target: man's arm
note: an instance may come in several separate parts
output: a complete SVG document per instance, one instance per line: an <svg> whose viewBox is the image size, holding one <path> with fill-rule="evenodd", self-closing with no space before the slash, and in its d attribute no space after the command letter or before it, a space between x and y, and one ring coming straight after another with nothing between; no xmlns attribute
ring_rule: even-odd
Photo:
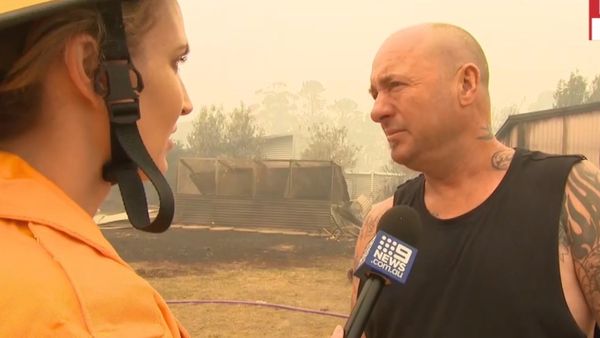
<svg viewBox="0 0 600 338"><path fill-rule="evenodd" d="M561 223L566 225L565 234L574 265L576 276L586 301L596 320L600 321L600 170L589 161L583 161L573 166L567 181L561 219Z"/></svg>
<svg viewBox="0 0 600 338"><path fill-rule="evenodd" d="M353 265L353 269L356 270L359 261L366 247L377 231L377 225L382 215L393 206L393 196L381 202L373 205L371 209L365 218L356 242ZM353 283L351 305L352 309L354 307L358 293L359 280L357 277L353 277Z"/></svg>

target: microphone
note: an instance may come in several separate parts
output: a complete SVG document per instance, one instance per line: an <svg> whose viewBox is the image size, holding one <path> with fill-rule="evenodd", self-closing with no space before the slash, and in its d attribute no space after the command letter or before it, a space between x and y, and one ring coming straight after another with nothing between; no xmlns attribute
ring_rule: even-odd
<svg viewBox="0 0 600 338"><path fill-rule="evenodd" d="M368 245L361 258L354 274L364 282L361 292L344 328L344 338L361 338L371 313L384 285L395 283L405 283L412 268L417 252L416 244L420 234L421 223L418 213L411 207L400 205L390 209L383 214L378 224L378 232Z"/></svg>

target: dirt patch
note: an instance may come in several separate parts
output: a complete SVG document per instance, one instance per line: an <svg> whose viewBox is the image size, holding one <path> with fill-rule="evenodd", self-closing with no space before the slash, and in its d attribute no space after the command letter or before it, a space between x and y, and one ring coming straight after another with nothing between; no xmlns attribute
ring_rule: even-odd
<svg viewBox="0 0 600 338"><path fill-rule="evenodd" d="M313 265L321 259L329 257L352 257L354 246L353 240L339 241L323 237L269 233L226 231L216 231L205 229L190 229L174 227L161 234L149 234L130 228L120 228L114 229L104 229L103 233L118 251L122 258L129 262L143 261L164 262L175 262L188 265L198 263L208 263L212 264L242 262L260 267L291 266L301 267Z"/></svg>
<svg viewBox="0 0 600 338"><path fill-rule="evenodd" d="M135 270L152 284L167 301L194 300L228 300L264 302L301 308L347 314L349 310L351 285L346 273L352 261L354 243L350 241L339 241L313 236L231 231L215 231L199 228L194 229L174 228L162 234L148 234L127 227L102 230L105 235L124 259L130 263ZM329 337L335 326L344 323L343 319L329 316L273 308L218 304L170 304L172 310L193 337L296 337L300 338Z"/></svg>

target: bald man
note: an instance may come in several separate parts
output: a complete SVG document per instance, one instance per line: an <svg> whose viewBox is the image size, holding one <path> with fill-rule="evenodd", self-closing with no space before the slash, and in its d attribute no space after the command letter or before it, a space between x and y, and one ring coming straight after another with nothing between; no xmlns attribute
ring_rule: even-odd
<svg viewBox="0 0 600 338"><path fill-rule="evenodd" d="M367 326L366 337L458 337L462 338L501 337L593 337L594 324L600 317L600 171L581 156L556 156L528 150L508 148L496 140L491 130L488 65L481 47L469 33L458 27L446 24L423 24L395 32L383 44L373 60L370 91L374 100L371 116L382 128L389 143L393 160L423 174L399 187L393 198L377 206L366 219L356 246L356 260L375 233L378 217L393 205L409 205L419 212L423 225L418 255L406 285L391 285L384 288ZM356 299L359 282L355 281L352 299Z"/></svg>

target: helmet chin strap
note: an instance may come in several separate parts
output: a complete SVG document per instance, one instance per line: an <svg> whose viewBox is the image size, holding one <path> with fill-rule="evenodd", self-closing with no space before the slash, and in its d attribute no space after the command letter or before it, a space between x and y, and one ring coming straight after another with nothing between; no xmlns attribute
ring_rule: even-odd
<svg viewBox="0 0 600 338"><path fill-rule="evenodd" d="M95 88L98 93L104 96L105 103L109 114L111 145L111 160L103 167L103 179L113 184L118 184L129 221L136 228L143 231L158 233L168 229L172 221L174 213L174 200L172 191L166 180L148 153L142 141L137 124L140 117L139 100L139 94L143 89L142 76L132 64L127 45L120 0L103 1L102 14L106 29L105 41L102 47L103 59L95 77ZM158 194L160 204L158 213L154 221L150 221L146 196L139 170L143 172L152 183Z"/></svg>

